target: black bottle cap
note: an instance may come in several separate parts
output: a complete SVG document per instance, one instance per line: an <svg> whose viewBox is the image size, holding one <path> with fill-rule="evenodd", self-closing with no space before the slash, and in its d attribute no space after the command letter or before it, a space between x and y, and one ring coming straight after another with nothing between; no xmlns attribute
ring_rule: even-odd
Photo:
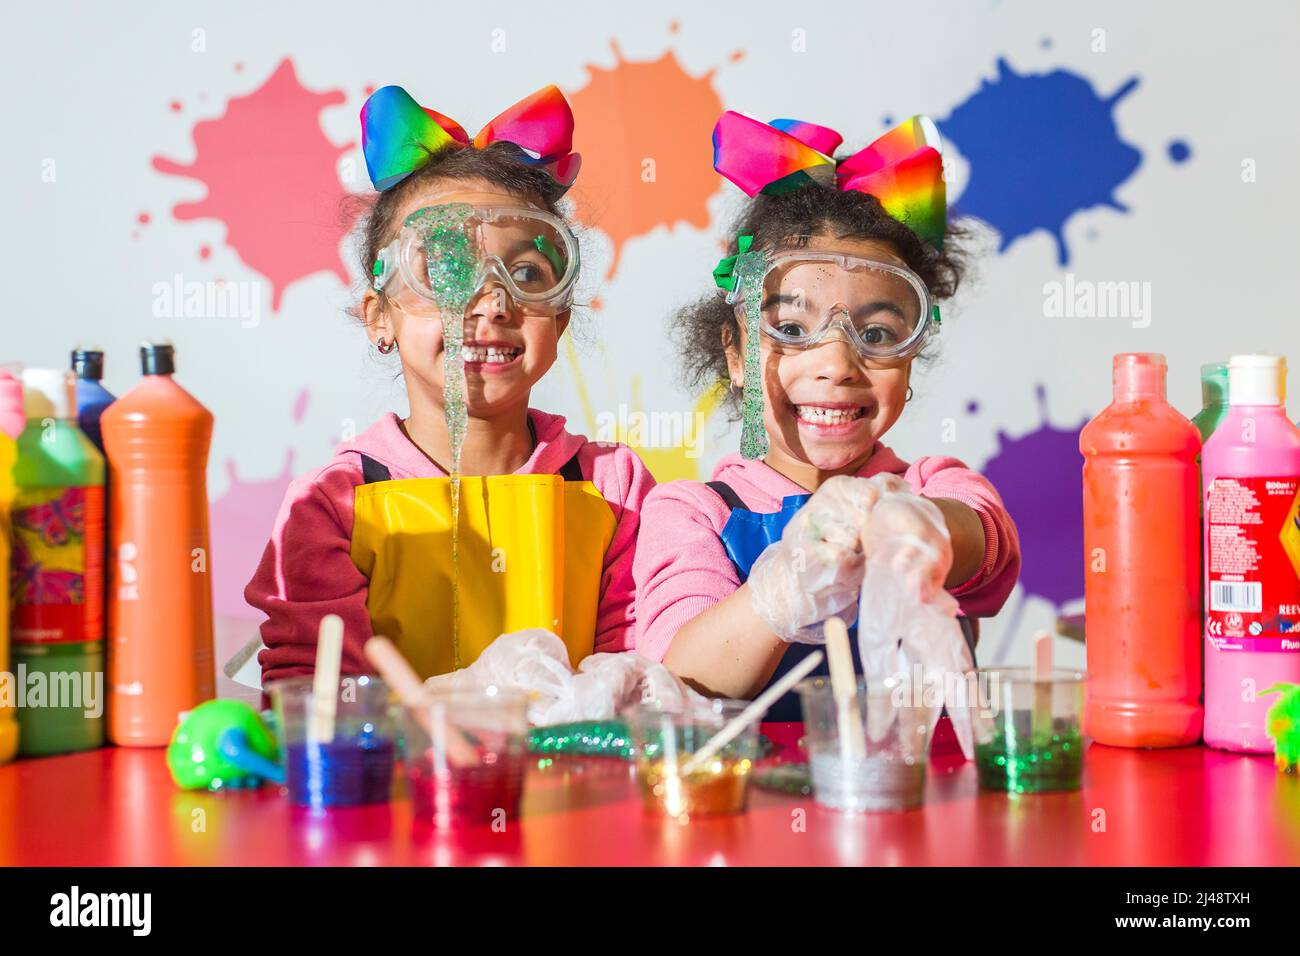
<svg viewBox="0 0 1300 956"><path fill-rule="evenodd" d="M99 349L87 349L77 348L71 352L71 367L78 379L98 381L103 378L104 352Z"/></svg>
<svg viewBox="0 0 1300 956"><path fill-rule="evenodd" d="M144 342L140 348L141 370L143 375L169 375L175 372L174 349L172 343L165 342Z"/></svg>

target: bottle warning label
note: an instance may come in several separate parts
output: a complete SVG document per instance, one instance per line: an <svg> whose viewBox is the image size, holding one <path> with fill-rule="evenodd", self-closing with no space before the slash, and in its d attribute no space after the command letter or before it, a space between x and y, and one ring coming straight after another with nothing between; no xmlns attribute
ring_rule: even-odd
<svg viewBox="0 0 1300 956"><path fill-rule="evenodd" d="M1275 651L1300 651L1300 579L1283 544L1282 535L1287 528L1300 480L1296 477L1273 478L1217 478L1207 488L1205 517L1208 536L1208 584L1206 626L1209 639L1218 650Z"/></svg>

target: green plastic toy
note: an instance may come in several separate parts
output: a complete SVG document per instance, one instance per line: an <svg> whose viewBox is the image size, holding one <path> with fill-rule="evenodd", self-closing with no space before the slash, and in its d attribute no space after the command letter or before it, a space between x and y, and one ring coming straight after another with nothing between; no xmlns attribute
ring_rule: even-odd
<svg viewBox="0 0 1300 956"><path fill-rule="evenodd" d="M275 739L256 711L246 703L236 700L211 700L201 704L188 713L176 728L166 754L166 761L173 780L180 788L216 791L232 788L249 788L259 786L265 778L280 783L284 777L278 763L278 749Z"/></svg>
<svg viewBox="0 0 1300 956"><path fill-rule="evenodd" d="M1288 683L1277 683L1259 693L1259 698L1275 694L1279 695L1266 714L1266 731L1275 744L1275 763L1279 770L1286 772L1295 772L1300 764L1300 685Z"/></svg>

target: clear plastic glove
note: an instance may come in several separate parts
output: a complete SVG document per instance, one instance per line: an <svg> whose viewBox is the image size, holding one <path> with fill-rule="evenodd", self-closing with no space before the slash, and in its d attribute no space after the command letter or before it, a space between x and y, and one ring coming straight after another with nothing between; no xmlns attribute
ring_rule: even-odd
<svg viewBox="0 0 1300 956"><path fill-rule="evenodd" d="M873 739L882 739L898 719L906 725L928 720L930 734L945 705L964 754L973 760L973 739L966 680L975 665L956 618L958 602L942 588L952 562L951 542L941 512L933 503L912 494L896 493L884 496L873 509L864 532L864 548L867 553L858 620L858 641L864 676L869 687L891 681L905 692L898 701L890 695L869 697L869 726ZM904 738L929 740L904 725ZM916 677L919 673L922 699L916 701Z"/></svg>
<svg viewBox="0 0 1300 956"><path fill-rule="evenodd" d="M917 590L922 602L931 601L942 591L953 562L951 538L943 514L933 502L904 488L881 496L867 518L863 532L863 550L868 559L879 550Z"/></svg>
<svg viewBox="0 0 1300 956"><path fill-rule="evenodd" d="M787 642L824 643L820 623L834 615L844 616L849 622L858 597L864 567L863 544L867 516L884 496L907 491L908 484L894 475L883 475L868 479L837 475L824 483L786 526L780 542L768 547L755 562L747 579L754 611L775 634Z"/></svg>
<svg viewBox="0 0 1300 956"><path fill-rule="evenodd" d="M581 721L610 719L629 704L657 701L667 710L682 711L698 706L707 709L709 701L683 683L664 666L632 652L592 654L581 661L576 673L569 663L568 651L560 637L544 629L530 629L498 636L469 667L427 679L425 686L439 692L478 690L491 686L529 693L528 720L535 726Z"/></svg>

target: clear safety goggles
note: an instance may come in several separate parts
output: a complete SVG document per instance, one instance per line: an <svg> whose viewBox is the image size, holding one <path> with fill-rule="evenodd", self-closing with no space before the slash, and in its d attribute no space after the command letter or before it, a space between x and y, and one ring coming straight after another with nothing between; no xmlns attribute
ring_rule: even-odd
<svg viewBox="0 0 1300 956"><path fill-rule="evenodd" d="M441 318L444 312L463 313L485 288L493 284L525 312L552 316L571 307L579 265L578 242L569 228L558 218L540 210L518 206L488 206L451 203L426 207L409 214L398 237L380 252L373 267L373 285L409 313L431 319Z"/></svg>
<svg viewBox="0 0 1300 956"><path fill-rule="evenodd" d="M757 308L760 332L782 348L807 349L823 343L837 328L864 358L878 362L901 361L917 353L929 335L937 333L940 323L939 312L921 278L901 265L842 253L809 251L800 247L771 251L747 251L738 257L734 284L725 297L729 304L743 304L747 310Z"/></svg>

